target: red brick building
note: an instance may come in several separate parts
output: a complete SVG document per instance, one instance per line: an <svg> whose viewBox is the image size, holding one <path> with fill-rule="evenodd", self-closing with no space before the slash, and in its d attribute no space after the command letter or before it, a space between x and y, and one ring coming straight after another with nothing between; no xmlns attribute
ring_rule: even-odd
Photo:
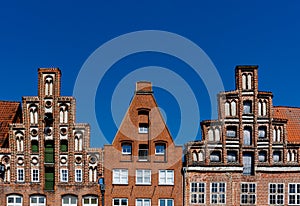
<svg viewBox="0 0 300 206"><path fill-rule="evenodd" d="M102 150L91 148L89 144L90 138L89 124L75 123L75 99L72 97L60 96L61 74L60 70L55 68L38 69L38 96L28 97L23 97L21 110L20 103L8 102L0 102L0 111L1 115L0 120L0 140L2 147L8 147L0 149L0 155L1 165L4 170L1 174L0 181L0 205L15 206L55 206L60 205L67 206L82 205L84 206L101 205L101 197L98 182L98 178L102 176Z"/></svg>
<svg viewBox="0 0 300 206"><path fill-rule="evenodd" d="M300 108L282 107L273 106L272 101L273 96L271 92L258 91L258 66L236 66L236 90L223 92L218 95L219 115L218 120L201 121L202 135L202 141L188 142L185 146L185 165L183 169L184 179L184 197L185 205L300 205L300 160L299 156L300 136Z"/></svg>
<svg viewBox="0 0 300 206"><path fill-rule="evenodd" d="M182 148L175 145L173 140L159 110L153 95L151 83L147 82L138 82L136 86L136 91L127 112L119 129L111 145L104 145L104 174L106 187L105 194L105 206L121 206L125 205L148 206L152 205L167 206L179 206L183 204L182 191L182 176L181 172L182 166Z"/></svg>

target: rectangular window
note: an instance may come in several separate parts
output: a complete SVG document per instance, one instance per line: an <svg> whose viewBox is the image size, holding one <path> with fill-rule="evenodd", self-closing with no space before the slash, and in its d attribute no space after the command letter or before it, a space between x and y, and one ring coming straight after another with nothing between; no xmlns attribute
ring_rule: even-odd
<svg viewBox="0 0 300 206"><path fill-rule="evenodd" d="M76 169L75 172L75 182L82 182L82 170L80 169Z"/></svg>
<svg viewBox="0 0 300 206"><path fill-rule="evenodd" d="M128 184L128 170L126 169L113 169L113 184Z"/></svg>
<svg viewBox="0 0 300 206"><path fill-rule="evenodd" d="M138 160L141 161L148 161L148 145L146 144L141 144L139 145L138 156Z"/></svg>
<svg viewBox="0 0 300 206"><path fill-rule="evenodd" d="M60 178L61 182L68 182L68 170L66 169L61 169L60 172Z"/></svg>
<svg viewBox="0 0 300 206"><path fill-rule="evenodd" d="M174 206L174 200L172 199L159 199L159 206Z"/></svg>
<svg viewBox="0 0 300 206"><path fill-rule="evenodd" d="M243 114L251 114L252 112L252 102L250 101L244 101L243 105L244 103L243 108Z"/></svg>
<svg viewBox="0 0 300 206"><path fill-rule="evenodd" d="M210 200L211 198L211 204L225 204L226 202L226 183L222 183L214 182L216 183L211 183L211 195Z"/></svg>
<svg viewBox="0 0 300 206"><path fill-rule="evenodd" d="M32 169L32 174L31 172L32 176L32 182L39 182L39 170L37 169Z"/></svg>
<svg viewBox="0 0 300 206"><path fill-rule="evenodd" d="M174 170L159 170L159 185L174 185Z"/></svg>
<svg viewBox="0 0 300 206"><path fill-rule="evenodd" d="M226 136L230 138L236 138L237 136L237 127L235 126L228 126L226 129Z"/></svg>
<svg viewBox="0 0 300 206"><path fill-rule="evenodd" d="M289 199L289 205L300 205L300 183L292 183L290 184L289 185L288 197Z"/></svg>
<svg viewBox="0 0 300 206"><path fill-rule="evenodd" d="M148 132L148 124L141 124L143 123L139 124L139 133L142 133L147 134Z"/></svg>
<svg viewBox="0 0 300 206"><path fill-rule="evenodd" d="M151 170L136 170L136 184L146 184L150 185L151 183Z"/></svg>
<svg viewBox="0 0 300 206"><path fill-rule="evenodd" d="M272 205L283 205L284 203L284 184L282 183L270 183L269 186L269 204Z"/></svg>
<svg viewBox="0 0 300 206"><path fill-rule="evenodd" d="M191 190L190 192L191 196L190 201L191 199L191 204L204 204L205 202L205 183L197 182L192 182L191 185Z"/></svg>
<svg viewBox="0 0 300 206"><path fill-rule="evenodd" d="M151 206L151 200L149 199L136 199L136 206Z"/></svg>
<svg viewBox="0 0 300 206"><path fill-rule="evenodd" d="M241 204L253 205L256 204L256 184L254 183L241 183Z"/></svg>
<svg viewBox="0 0 300 206"><path fill-rule="evenodd" d="M113 201L113 206L128 206L128 199L124 198L114 198Z"/></svg>
<svg viewBox="0 0 300 206"><path fill-rule="evenodd" d="M132 148L131 144L123 144L122 147L122 154L128 155L132 155L131 154L132 150L131 152Z"/></svg>
<svg viewBox="0 0 300 206"><path fill-rule="evenodd" d="M163 144L159 144L155 145L155 154L158 155L164 155L165 153L165 145Z"/></svg>
<svg viewBox="0 0 300 206"><path fill-rule="evenodd" d="M243 174L246 175L253 175L254 173L253 155L252 153L244 153L243 156Z"/></svg>
<svg viewBox="0 0 300 206"><path fill-rule="evenodd" d="M232 162L230 163L237 162L237 158L238 154L237 156L237 151L228 151L227 154L227 162Z"/></svg>
<svg viewBox="0 0 300 206"><path fill-rule="evenodd" d="M24 173L24 169L23 168L19 168L18 170L17 168L17 182L24 182L24 175L25 177Z"/></svg>

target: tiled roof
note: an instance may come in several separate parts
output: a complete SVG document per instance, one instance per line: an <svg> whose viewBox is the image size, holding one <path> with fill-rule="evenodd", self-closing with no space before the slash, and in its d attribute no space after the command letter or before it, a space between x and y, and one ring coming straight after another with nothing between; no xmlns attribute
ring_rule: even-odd
<svg viewBox="0 0 300 206"><path fill-rule="evenodd" d="M4 101L0 101L0 148L2 147L5 141L8 136L9 126L10 123L14 123L14 121L16 121L17 112L20 106L20 103L18 102Z"/></svg>
<svg viewBox="0 0 300 206"><path fill-rule="evenodd" d="M287 121L287 130L288 142L291 142L300 143L300 108L279 106L277 107L273 107L273 117L277 119L286 119Z"/></svg>

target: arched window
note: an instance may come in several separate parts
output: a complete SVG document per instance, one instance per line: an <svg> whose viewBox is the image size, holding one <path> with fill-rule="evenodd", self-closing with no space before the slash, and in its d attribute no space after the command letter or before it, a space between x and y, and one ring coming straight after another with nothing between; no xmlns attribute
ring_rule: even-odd
<svg viewBox="0 0 300 206"><path fill-rule="evenodd" d="M199 156L198 160L202 162L204 161L204 156L203 151L201 151L199 152Z"/></svg>
<svg viewBox="0 0 300 206"><path fill-rule="evenodd" d="M210 141L214 141L214 132L212 128L211 127L208 131L208 140Z"/></svg>
<svg viewBox="0 0 300 206"><path fill-rule="evenodd" d="M68 123L68 105L64 104L61 104L60 109L60 123Z"/></svg>
<svg viewBox="0 0 300 206"><path fill-rule="evenodd" d="M247 126L244 128L243 134L245 135L243 135L244 141L244 145L248 146L252 145L252 128Z"/></svg>
<svg viewBox="0 0 300 206"><path fill-rule="evenodd" d="M45 79L45 95L50 96L53 94L53 77L51 76L46 76Z"/></svg>
<svg viewBox="0 0 300 206"><path fill-rule="evenodd" d="M242 73L242 89L245 90L251 90L252 88L252 74L250 73L246 74L248 73L244 73L243 75Z"/></svg>
<svg viewBox="0 0 300 206"><path fill-rule="evenodd" d="M225 116L230 116L230 103L229 102L225 102Z"/></svg>
<svg viewBox="0 0 300 206"><path fill-rule="evenodd" d="M89 182L96 182L97 180L97 167L89 167Z"/></svg>
<svg viewBox="0 0 300 206"><path fill-rule="evenodd" d="M39 195L34 195L30 197L30 206L46 206L46 197Z"/></svg>
<svg viewBox="0 0 300 206"><path fill-rule="evenodd" d="M8 195L6 200L7 206L22 206L23 202L23 197L20 195Z"/></svg>
<svg viewBox="0 0 300 206"><path fill-rule="evenodd" d="M265 101L263 101L262 106L262 116L266 116L267 114L267 102Z"/></svg>
<svg viewBox="0 0 300 206"><path fill-rule="evenodd" d="M24 136L22 135L25 135L21 132L16 132L16 141L17 151L19 152L23 152L24 150Z"/></svg>
<svg viewBox="0 0 300 206"><path fill-rule="evenodd" d="M215 128L214 133L215 131L215 141L220 141L221 137L220 139L220 129L219 128Z"/></svg>
<svg viewBox="0 0 300 206"><path fill-rule="evenodd" d="M83 201L83 206L97 206L98 204L98 197L96 196L90 195L92 196L87 196L83 197L82 203Z"/></svg>
<svg viewBox="0 0 300 206"><path fill-rule="evenodd" d="M288 150L287 155L287 161L290 162L296 162L297 160L297 154L296 150Z"/></svg>
<svg viewBox="0 0 300 206"><path fill-rule="evenodd" d="M83 136L82 132L75 132L75 139L74 137L75 141L75 151L82 151L83 145Z"/></svg>
<svg viewBox="0 0 300 206"><path fill-rule="evenodd" d="M193 161L196 162L198 161L198 155L196 151L193 151L192 155L193 157Z"/></svg>
<svg viewBox="0 0 300 206"><path fill-rule="evenodd" d="M282 131L281 133L281 127L279 127L275 126L273 130L273 142L280 142L281 140L281 135Z"/></svg>
<svg viewBox="0 0 300 206"><path fill-rule="evenodd" d="M33 105L30 105L29 110L30 124L38 124L38 108L35 104L31 104Z"/></svg>
<svg viewBox="0 0 300 206"><path fill-rule="evenodd" d="M62 199L62 206L77 206L77 197L73 195L65 195L67 196L63 196Z"/></svg>
<svg viewBox="0 0 300 206"><path fill-rule="evenodd" d="M232 116L236 116L236 103L237 102L233 101L231 103L231 114Z"/></svg>
<svg viewBox="0 0 300 206"><path fill-rule="evenodd" d="M252 89L252 76L253 75L249 74L247 76L247 88L248 90Z"/></svg>
<svg viewBox="0 0 300 206"><path fill-rule="evenodd" d="M247 89L247 78L246 74L242 74L242 89L245 90Z"/></svg>

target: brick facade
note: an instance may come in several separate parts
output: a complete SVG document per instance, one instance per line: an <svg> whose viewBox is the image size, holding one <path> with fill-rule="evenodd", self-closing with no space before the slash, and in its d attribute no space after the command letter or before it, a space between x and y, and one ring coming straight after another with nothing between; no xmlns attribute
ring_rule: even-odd
<svg viewBox="0 0 300 206"><path fill-rule="evenodd" d="M258 66L236 66L236 90L223 92L218 95L219 113L218 120L210 120L201 122L202 134L202 141L188 142L185 146L185 164L183 169L184 177L184 193L185 205L300 205L300 199L298 187L300 188L299 145L299 130L300 108L274 107L272 103L273 96L271 92L263 92L258 90Z"/></svg>
<svg viewBox="0 0 300 206"><path fill-rule="evenodd" d="M111 145L104 145L104 174L106 186L105 197L105 205L170 205L178 206L183 204L182 199L182 177L181 172L182 164L181 162L182 148L175 145L166 125L163 120L153 95L151 83L147 82L138 82L136 88L135 94L121 125Z"/></svg>
<svg viewBox="0 0 300 206"><path fill-rule="evenodd" d="M28 97L22 97L22 121L19 123L14 123L10 125L9 136L9 148L4 149L0 149L0 159L5 168L5 173L0 179L0 205L19 205L20 200L22 205L37 205L41 206L68 205L92 205L91 202L101 204L101 196L98 182L98 178L102 176L102 149L89 148L90 136L90 129L88 124L75 123L75 99L72 97L60 96L61 74L60 70L56 68L43 68L38 70L38 96Z"/></svg>

